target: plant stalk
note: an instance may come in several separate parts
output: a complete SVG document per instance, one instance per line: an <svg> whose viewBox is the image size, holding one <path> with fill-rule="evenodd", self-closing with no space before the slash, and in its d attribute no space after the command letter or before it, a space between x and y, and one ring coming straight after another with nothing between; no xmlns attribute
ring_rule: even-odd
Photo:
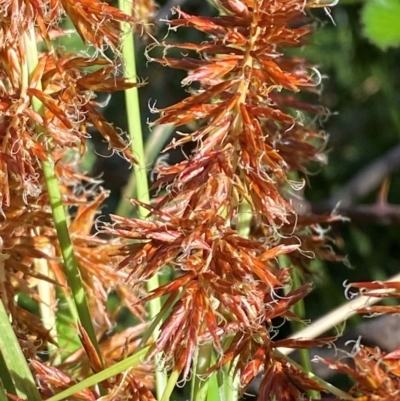
<svg viewBox="0 0 400 401"><path fill-rule="evenodd" d="M129 179L129 181L117 209L116 214L122 216L129 216L132 206L129 199L134 195L126 190L136 189L136 198L146 203L150 203L149 191L144 150L143 135L141 123L141 118L138 88L134 87L129 89L125 90L125 98L128 127L128 131L131 143L132 152L136 156L138 163L133 166L134 174ZM137 83L137 78L135 48L133 28L128 24L124 23L123 26L124 37L122 45L122 52L124 60L124 64L125 74L133 83ZM130 16L132 13L132 4L124 0L119 0L119 8ZM140 218L145 218L149 212L144 208L139 205L138 214Z"/></svg>
<svg viewBox="0 0 400 401"><path fill-rule="evenodd" d="M309 350L306 348L302 348L304 349L299 349L300 363L303 368L306 372L312 373L312 366L310 354ZM305 306L304 299L300 299L293 307L293 311L300 319L304 319L306 315L306 311ZM295 289L301 287L300 272L296 268L292 268L292 274L293 288ZM294 333L300 330L305 326L303 322L292 320L291 325ZM320 393L315 390L309 390L308 395L314 399L320 399L321 397Z"/></svg>
<svg viewBox="0 0 400 401"><path fill-rule="evenodd" d="M136 198L143 203L150 204L150 199L143 142L143 135L141 125L141 118L138 89L136 87L125 90L125 95L129 134L131 142L132 150L138 161L134 166L134 177L136 184ZM123 23L122 27L124 34L124 39L122 45L122 52L125 64L125 75L135 82L137 82L135 51L134 34L132 28L129 24ZM167 384L167 376L163 369L160 369L160 355L155 356L156 376L156 391L158 399L161 399ZM121 200L121 204L117 209L117 214L124 216L129 216L131 205L128 198L131 194L125 193ZM161 300L157 298L149 302L150 319L154 320L161 310ZM128 15L132 15L132 4L124 0L119 0L119 8ZM147 290L150 292L159 286L159 280L157 275L155 275L147 281ZM145 208L139 206L138 211L139 218L145 219L148 214ZM159 335L159 324L153 332L153 340L156 341ZM130 180L134 180L132 176Z"/></svg>
<svg viewBox="0 0 400 401"><path fill-rule="evenodd" d="M209 368L211 363L213 348L213 344L211 341L199 346L194 359L196 361L195 363L194 376L192 380L191 387L192 399L198 401L205 401L207 398L209 387L209 382L210 378L206 377L203 377Z"/></svg>
<svg viewBox="0 0 400 401"><path fill-rule="evenodd" d="M289 265L290 262L288 257L284 255L279 256L279 261L282 268L291 267L292 289L300 288L301 284L300 275L297 269ZM312 366L311 361L310 354L308 349L299 349L300 363L304 371L308 373L312 373ZM292 310L299 319L304 319L306 314L304 299L300 299L292 308ZM304 323L297 321L292 320L290 323L294 333L304 328ZM315 399L320 399L320 392L313 390L308 391L309 396ZM289 292L289 288L285 288L285 294Z"/></svg>
<svg viewBox="0 0 400 401"><path fill-rule="evenodd" d="M67 216L64 207L61 193L52 156L49 151L47 155L47 160L42 162L42 167L47 189L54 222L63 259L65 271L68 283L71 289L75 303L77 316L88 335L101 361L101 355L94 329L88 304L77 261L74 253L72 241L69 232L67 221ZM26 67L29 81L38 64L38 56L34 31L32 26L30 31L24 37L26 57ZM32 109L44 116L44 105L37 99L32 97ZM43 140L44 133L38 126L37 131ZM40 80L37 85L37 89L42 90Z"/></svg>

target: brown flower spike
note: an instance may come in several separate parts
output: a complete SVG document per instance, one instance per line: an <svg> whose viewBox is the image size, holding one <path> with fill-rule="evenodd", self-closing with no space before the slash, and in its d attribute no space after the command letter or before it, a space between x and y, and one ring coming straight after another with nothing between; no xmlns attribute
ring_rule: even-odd
<svg viewBox="0 0 400 401"><path fill-rule="evenodd" d="M68 328L69 309L58 301L71 297L42 168L44 160L53 163L64 207L74 207L75 212L68 227L97 335L100 339L113 328L119 307L112 317L107 309L110 290L114 290L135 316L143 320L144 309L137 305L137 298L125 285L126 275L116 272L109 255L115 253L125 241L100 239L92 234L93 227L102 203L109 194L98 186L99 182L85 175L79 166L90 130L94 127L113 151L119 152L133 164L135 159L126 141L112 125L106 121L99 110L95 92L112 92L133 87L122 75L119 51L122 41L121 22L135 23L135 19L118 9L98 0L0 0L0 300L4 305L26 358L30 361L41 393L46 399L91 371L99 370L134 352L140 341L143 324L100 342L101 358L99 358L83 328L79 331L83 347L66 358L68 352L62 347L71 340L65 330L77 334L73 318ZM135 394L138 400L151 399L151 394L147 388L152 386L151 365L136 367L127 377L118 378L107 387L106 398L115 399L115 394ZM70 34L58 25L66 16L70 19L84 42L96 49L96 55L74 54L57 46L53 39ZM41 310L41 317L21 307L18 300L21 294L26 295L35 306L48 308L45 313ZM52 326L57 326L60 315L66 321L62 329L47 326L49 316L54 318ZM77 398L94 399L99 396L88 390L77 394ZM49 354L51 345L54 353L45 364L37 352ZM106 48L112 49L117 57L113 60L104 56ZM52 366L53 359L66 359L62 366ZM38 53L31 51L36 45Z"/></svg>
<svg viewBox="0 0 400 401"><path fill-rule="evenodd" d="M126 257L119 267L128 268L132 282L139 286L167 265L179 273L173 281L156 289L144 299L166 296L166 306L173 306L172 311L162 326L160 336L150 355L162 351L166 362L185 379L189 376L194 354L204 342L212 342L217 360L214 367L230 364L239 373L243 390L263 366L266 373L261 392L280 400L294 400L301 396L300 387L321 389L294 368L289 368L273 355L274 344L270 337L273 317L295 318L290 307L310 291L310 286L304 285L282 297L282 288L290 282L290 271L279 267L278 256L295 253L300 260L302 243L292 235L296 228L296 214L289 199L289 193L302 187L302 181L292 182L289 172L307 173L307 163L324 161L325 136L307 123L309 114L324 114L323 110L295 98L292 94L302 91L317 93L321 74L303 59L288 56L283 49L302 46L311 30L304 22L307 9L320 6L317 2L292 0L213 0L221 12L219 17L201 17L190 15L176 8L177 19L170 21L170 29L193 28L205 33L209 39L201 44L187 43L157 43L150 46L148 58L169 67L189 71L182 85L197 84L191 88L189 97L174 105L157 111L162 115L154 124L170 123L177 127L196 122L198 129L171 143L165 151L193 141L196 145L193 155L177 165L160 167L154 187L166 189L166 194L155 207L147 206L151 217L145 221L112 216L115 224L106 231L136 241L119 252ZM247 203L252 218L262 226L263 237L244 235L247 216L243 211ZM313 251L314 243L320 255L331 255L321 241L309 240L306 251ZM185 57L180 59L169 57L169 49L183 50ZM152 54L160 46L163 50L162 57L156 59ZM309 226L324 221L308 216ZM303 225L301 231L304 238L312 233Z"/></svg>

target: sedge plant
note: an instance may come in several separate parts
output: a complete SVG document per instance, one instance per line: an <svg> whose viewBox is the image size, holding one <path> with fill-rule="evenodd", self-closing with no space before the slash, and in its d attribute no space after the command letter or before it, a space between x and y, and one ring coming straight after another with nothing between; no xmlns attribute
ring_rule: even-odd
<svg viewBox="0 0 400 401"><path fill-rule="evenodd" d="M326 135L315 122L327 112L317 104L322 76L315 67L289 50L306 45L313 28L310 11L332 5L318 0L213 0L215 17L192 15L177 7L168 29L201 31L206 39L200 43L160 40L150 31L156 7L152 0L120 1L119 6L97 0L1 0L0 5L0 240L0 400L58 401L63 399L169 401L177 384L190 382L190 400L238 400L255 376L262 376L257 399L290 401L332 394L338 399L391 400L399 389L397 355L357 346L354 368L332 360L325 363L353 377L358 384L347 393L313 375L306 350L302 354L303 366L292 361L282 349L308 348L333 339L274 338L276 317L291 320L297 328L306 314L300 303L313 287L308 281L310 256L339 261L319 226L340 220L340 216L316 216L298 211L295 200L304 187L309 164L325 162ZM156 180L149 188L146 154L154 161L155 155L143 146L138 95L142 83L136 75L134 42L145 32L147 38L146 61L187 72L182 84L188 88L188 96L174 105L152 111L158 115L150 125L162 145L173 128L182 131L163 151L189 146L193 151L182 161L172 165L163 162L155 169ZM101 224L96 220L108 195L98 179L83 171L80 162L90 149L86 144L91 135L98 135L133 168L132 176L112 222ZM129 126L127 136L104 119L96 93L125 91ZM57 39L72 33L61 26L67 17L88 50L75 53L57 44ZM384 283L356 283L352 286L372 296L398 295L398 282ZM114 330L120 309L128 309L136 324ZM158 280L165 270L172 272L167 282ZM110 298L118 299L111 309ZM395 312L378 307L377 311Z"/></svg>

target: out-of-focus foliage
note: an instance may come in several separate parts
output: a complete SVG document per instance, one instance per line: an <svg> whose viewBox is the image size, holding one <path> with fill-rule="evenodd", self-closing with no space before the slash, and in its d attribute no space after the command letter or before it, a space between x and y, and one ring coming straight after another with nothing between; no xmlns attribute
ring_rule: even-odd
<svg viewBox="0 0 400 401"><path fill-rule="evenodd" d="M315 45L303 49L313 61L319 61L320 68L325 77L322 98L324 105L331 110L332 116L322 125L330 135L328 165L322 169L321 174L311 177L311 184L307 191L307 196L312 204L328 199L338 192L349 180L375 160L380 158L398 144L400 131L400 68L398 61L400 54L399 49L389 48L385 53L379 49L364 36L362 22L360 17L365 5L361 2L348 4L344 3L331 10L335 26L321 14L321 19L325 26L316 33L313 40ZM400 258L396 245L397 224L382 225L384 221L371 217L353 219L351 224L341 225L340 230L343 240L343 252L348 253L353 270L343 270L336 267L332 274L342 279L362 276L367 277L381 278L398 270ZM391 204L400 204L399 177L398 171L390 176L388 200ZM361 204L375 204L381 182L350 206L354 211Z"/></svg>
<svg viewBox="0 0 400 401"><path fill-rule="evenodd" d="M400 46L400 26L399 22L400 10L400 0L369 0L365 6L362 13L362 19L365 27L364 29L366 36L372 40L375 44L383 49L391 46L396 47Z"/></svg>

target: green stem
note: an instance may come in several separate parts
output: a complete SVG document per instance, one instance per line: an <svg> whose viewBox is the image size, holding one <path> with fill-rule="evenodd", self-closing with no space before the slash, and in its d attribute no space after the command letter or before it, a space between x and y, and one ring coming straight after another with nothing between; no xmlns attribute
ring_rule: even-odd
<svg viewBox="0 0 400 401"><path fill-rule="evenodd" d="M42 162L42 167L47 189L54 222L64 262L64 266L67 280L72 292L76 307L76 312L83 327L87 333L101 360L101 355L91 317L77 261L75 257L72 243L69 232L67 221L67 216L64 207L52 156L48 151L48 159ZM31 77L38 63L38 56L34 32L32 28L31 31L25 35L25 46L27 65L27 74ZM32 97L32 109L44 116L44 105L37 99ZM44 133L38 126L37 131L42 137ZM37 89L42 90L40 80L37 85Z"/></svg>
<svg viewBox="0 0 400 401"><path fill-rule="evenodd" d="M178 381L180 372L176 371L173 371L170 375L167 382L166 383L164 391L161 398L157 398L161 401L170 401L172 393Z"/></svg>
<svg viewBox="0 0 400 401"><path fill-rule="evenodd" d="M211 341L200 346L197 351L197 355L195 357L195 368L193 373L192 386L191 391L192 395L191 399L197 401L205 401L207 397L209 386L209 378L203 377L209 368L211 363L213 348L213 344Z"/></svg>
<svg viewBox="0 0 400 401"><path fill-rule="evenodd" d="M149 205L150 200L143 141L143 136L141 126L141 116L139 102L138 89L135 87L125 91L128 126L132 149L138 161L134 166L134 170L136 185L136 196L138 200ZM122 46L122 52L125 63L125 75L136 82L137 78L136 67L134 37L132 27L128 24L122 24L124 34L124 38ZM167 377L164 370L159 369L160 361L160 356L155 356L156 374L156 391L158 399L161 399L167 383ZM150 319L155 319L161 309L161 300L157 298L149 302ZM118 207L118 212L123 216L128 216L130 211L130 203L126 196L123 196L122 202L120 207ZM119 8L128 15L132 15L132 4L124 0L119 0ZM159 280L156 274L147 283L147 291L151 291L159 286ZM146 218L147 214L147 210L142 207L138 207L138 214L140 218ZM153 331L153 340L156 341L159 335L159 326Z"/></svg>
<svg viewBox="0 0 400 401"><path fill-rule="evenodd" d="M300 363L306 372L312 372L312 367L310 355L308 348L299 349ZM300 299L293 307L293 312L301 319L305 319L306 313L304 299ZM292 274L293 288L295 289L301 286L300 272L296 269L292 269ZM291 324L293 332L297 332L304 328L306 325L302 322L292 320ZM320 393L315 390L309 390L308 395L314 399L320 399Z"/></svg>
<svg viewBox="0 0 400 401"><path fill-rule="evenodd" d="M299 349L300 364L305 372L312 374L312 366L311 361L310 354L308 349ZM306 311L305 306L304 299L300 299L292 308L292 309L296 316L300 319L304 319L306 315ZM292 267L291 269L292 285L292 289L300 288L301 284L301 280L300 273L297 269ZM297 332L304 328L305 326L304 322L292 320L290 323L292 327L293 332ZM282 255L278 258L282 267L289 267L289 259L286 255ZM310 390L306 393L313 399L320 399L320 393L315 390ZM286 293L289 292L287 288Z"/></svg>
<svg viewBox="0 0 400 401"><path fill-rule="evenodd" d="M243 200L239 210L239 217L238 221L237 230L240 236L246 238L248 238L250 234L251 226L252 212L251 207L247 202Z"/></svg>
<svg viewBox="0 0 400 401"><path fill-rule="evenodd" d="M43 280L39 280L37 285L39 297L41 301L39 304L40 313L43 325L49 332L52 339L57 342L57 338L58 336L56 328L56 317L54 305L55 299L55 290L52 284ZM36 270L48 277L52 277L50 268L47 260L42 258L34 260ZM52 358L54 365L60 362L59 356L57 355L58 351L58 346L48 341L47 346L50 358Z"/></svg>
<svg viewBox="0 0 400 401"><path fill-rule="evenodd" d="M227 368L224 372L225 377L224 384L224 391L225 399L235 401L239 400L239 389L240 385L239 376L235 371L235 367L238 361L239 357L233 362L233 363L229 370Z"/></svg>
<svg viewBox="0 0 400 401"><path fill-rule="evenodd" d="M141 124L141 118L138 89L139 88L135 87L130 89L125 90L125 97L128 125L128 130L131 142L132 153L136 156L138 163L134 165L134 175L130 177L130 181L128 184L129 189L136 188L136 198L148 204L150 200L143 141L143 136ZM122 47L122 52L124 60L125 74L133 83L137 83L135 49L133 29L129 24L123 24L124 36ZM131 204L129 198L133 195L125 190L116 213L121 216L129 216L131 208ZM125 0L119 0L119 8L130 16L132 12L132 4ZM138 213L141 218L147 217L147 210L142 207L138 207Z"/></svg>

